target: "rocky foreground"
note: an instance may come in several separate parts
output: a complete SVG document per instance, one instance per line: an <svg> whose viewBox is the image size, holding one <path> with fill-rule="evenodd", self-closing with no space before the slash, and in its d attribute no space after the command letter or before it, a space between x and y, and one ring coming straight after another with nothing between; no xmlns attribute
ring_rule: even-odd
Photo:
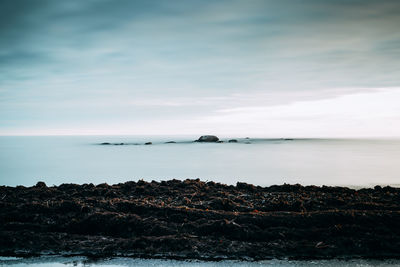
<svg viewBox="0 0 400 267"><path fill-rule="evenodd" d="M56 187L48 187L42 182L33 187L0 187L0 254L4 256L27 256L48 254L83 255L96 257L117 256L213 259L256 259L283 258L303 259L320 258L400 258L400 189L389 187L356 190L339 187L325 187L290 185L259 187L243 183L232 186L196 180L173 180L161 182L130 182L113 185L102 184L95 186L91 184L78 185L66 183Z"/></svg>

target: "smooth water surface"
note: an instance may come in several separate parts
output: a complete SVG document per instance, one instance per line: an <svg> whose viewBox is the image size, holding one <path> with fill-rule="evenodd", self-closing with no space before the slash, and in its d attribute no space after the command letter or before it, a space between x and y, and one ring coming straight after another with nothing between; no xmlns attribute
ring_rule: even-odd
<svg viewBox="0 0 400 267"><path fill-rule="evenodd" d="M132 180L156 180L196 178L232 184L241 181L265 186L274 184L293 183L324 185L371 186L378 184L386 184L398 186L400 182L400 140L326 139L297 139L293 140L273 139L239 139L240 143L196 143L190 142L198 137L122 136L44 136L42 137L0 137L0 184L13 186L18 185L32 186L39 180L51 185L58 185L62 183L92 183L96 184L104 182L111 184ZM140 145L97 145L102 142L115 142L136 143ZM164 143L171 140L177 141L176 145ZM153 145L142 145L148 141Z"/></svg>

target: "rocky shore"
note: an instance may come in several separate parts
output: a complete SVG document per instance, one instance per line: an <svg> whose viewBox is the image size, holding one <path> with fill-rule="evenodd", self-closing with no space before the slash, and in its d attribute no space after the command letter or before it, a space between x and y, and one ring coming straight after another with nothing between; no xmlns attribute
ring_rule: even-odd
<svg viewBox="0 0 400 267"><path fill-rule="evenodd" d="M232 186L197 180L171 180L160 182L129 182L113 185L71 184L49 187L40 182L34 187L0 187L0 255L5 256L26 256L56 254L67 255L84 255L94 257L123 256L158 258L239 259L254 260L276 258L307 259L352 258L400 258L400 188L386 187L356 190L340 187L324 187L293 185L262 187L242 183Z"/></svg>

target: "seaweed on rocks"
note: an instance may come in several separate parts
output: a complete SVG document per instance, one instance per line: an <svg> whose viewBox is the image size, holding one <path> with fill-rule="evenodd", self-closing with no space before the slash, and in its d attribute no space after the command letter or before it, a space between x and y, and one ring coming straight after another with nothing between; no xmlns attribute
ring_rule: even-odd
<svg viewBox="0 0 400 267"><path fill-rule="evenodd" d="M398 258L400 254L400 189L387 186L356 190L342 187L287 185L264 187L239 182L235 186L197 180L173 180L158 182L133 181L112 185L104 184L64 184L49 187L42 181L31 187L18 186L14 187L0 186L0 254L4 256L23 256L48 254L83 255L95 257L116 256L216 259L250 259L254 260L276 258L311 259L344 258Z"/></svg>

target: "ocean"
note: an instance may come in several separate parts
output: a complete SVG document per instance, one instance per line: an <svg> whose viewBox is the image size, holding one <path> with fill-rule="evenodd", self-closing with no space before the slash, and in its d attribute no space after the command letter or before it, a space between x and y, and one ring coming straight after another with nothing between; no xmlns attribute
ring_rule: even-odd
<svg viewBox="0 0 400 267"><path fill-rule="evenodd" d="M323 185L359 187L372 187L377 184L396 186L400 185L400 139L285 139L239 138L237 143L192 143L199 136L1 136L0 141L0 184L11 186L21 185L31 186L42 180L49 186L65 183L104 183L113 184L132 180L136 181L142 179L149 181L156 180L199 178L204 181L211 180L228 184L234 184L239 181L264 186L284 183L310 185ZM118 143L129 143L129 145L98 145L103 142ZM225 141L235 137L222 137ZM152 145L144 145L145 142L152 142ZM177 143L164 143L169 141L174 141Z"/></svg>

